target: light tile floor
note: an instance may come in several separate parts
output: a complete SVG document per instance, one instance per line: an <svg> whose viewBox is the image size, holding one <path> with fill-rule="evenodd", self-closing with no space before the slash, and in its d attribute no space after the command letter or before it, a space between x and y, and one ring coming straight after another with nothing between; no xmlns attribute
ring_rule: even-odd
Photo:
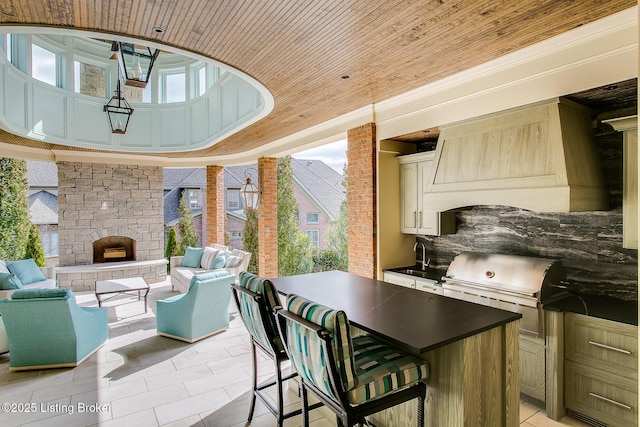
<svg viewBox="0 0 640 427"><path fill-rule="evenodd" d="M149 299L149 311L145 315L143 304L133 297L119 297L105 304L109 311L109 341L76 369L60 369L14 372L9 371L7 354L0 355L0 402L20 411L7 412L0 409L0 426L125 426L220 426L245 427L251 388L251 364L249 338L241 320L235 315L229 329L192 345L155 335L155 301L172 295L170 283L153 284ZM540 409L523 402L520 406L520 425L530 427L587 426L567 416L559 422L548 419ZM251 427L275 426L274 417L258 402ZM318 411L312 411L311 422L312 427L336 426L333 417L326 418ZM76 297L80 306L98 306L94 294L90 292L77 292ZM261 356L259 370L265 379L273 373L272 362ZM290 391L285 398L289 409L299 405L298 394ZM300 426L300 416L286 421L285 426Z"/></svg>

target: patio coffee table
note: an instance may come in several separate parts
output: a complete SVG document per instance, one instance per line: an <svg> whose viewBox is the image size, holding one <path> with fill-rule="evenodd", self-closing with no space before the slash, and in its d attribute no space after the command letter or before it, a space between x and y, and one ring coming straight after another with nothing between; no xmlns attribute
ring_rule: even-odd
<svg viewBox="0 0 640 427"><path fill-rule="evenodd" d="M130 294L133 292L137 292L138 300L141 300L142 295L144 297L145 313L147 313L147 298L150 288L146 281L141 277L135 277L129 278L96 281L95 293L99 307L102 307L102 303L119 295L126 294ZM117 294L103 299L101 297L108 294ZM142 293L144 290L144 296Z"/></svg>

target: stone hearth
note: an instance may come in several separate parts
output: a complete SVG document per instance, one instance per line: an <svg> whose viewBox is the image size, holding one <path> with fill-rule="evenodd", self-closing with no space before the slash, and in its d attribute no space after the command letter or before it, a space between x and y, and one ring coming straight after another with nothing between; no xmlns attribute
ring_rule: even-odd
<svg viewBox="0 0 640 427"><path fill-rule="evenodd" d="M145 166L62 161L57 163L59 190L59 264L61 268L56 276L60 287L70 287L75 290L93 290L98 276L86 273L97 260L94 260L94 244L102 239L108 241L115 236L134 242L126 247L133 252L128 255L127 261L135 260L139 262L162 260L164 255L163 201L163 175L161 166ZM102 274L99 280L121 277L142 276L149 283L166 280L166 264L160 263L141 263L139 269L128 262L126 272L112 267ZM66 269L73 266L86 272L80 275L75 269Z"/></svg>

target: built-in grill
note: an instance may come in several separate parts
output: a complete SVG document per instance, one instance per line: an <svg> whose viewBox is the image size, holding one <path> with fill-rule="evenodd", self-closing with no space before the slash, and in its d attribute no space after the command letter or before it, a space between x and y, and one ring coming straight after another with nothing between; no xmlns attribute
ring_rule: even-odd
<svg viewBox="0 0 640 427"><path fill-rule="evenodd" d="M567 292L560 287L566 276L562 262L558 260L543 258L496 254L469 252L464 252L453 258L442 284L445 296L451 297L515 312L521 313L520 332L544 338L545 331L543 305L566 296Z"/></svg>

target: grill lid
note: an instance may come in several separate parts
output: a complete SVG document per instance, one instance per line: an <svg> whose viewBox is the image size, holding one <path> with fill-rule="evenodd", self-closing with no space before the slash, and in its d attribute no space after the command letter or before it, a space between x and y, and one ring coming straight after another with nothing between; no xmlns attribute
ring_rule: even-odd
<svg viewBox="0 0 640 427"><path fill-rule="evenodd" d="M445 283L456 283L496 290L513 292L534 297L543 302L546 296L555 293L549 290L549 285L559 285L566 277L562 262L558 260L544 258L497 254L469 252L463 252L455 257L449 266L446 275L443 279Z"/></svg>

